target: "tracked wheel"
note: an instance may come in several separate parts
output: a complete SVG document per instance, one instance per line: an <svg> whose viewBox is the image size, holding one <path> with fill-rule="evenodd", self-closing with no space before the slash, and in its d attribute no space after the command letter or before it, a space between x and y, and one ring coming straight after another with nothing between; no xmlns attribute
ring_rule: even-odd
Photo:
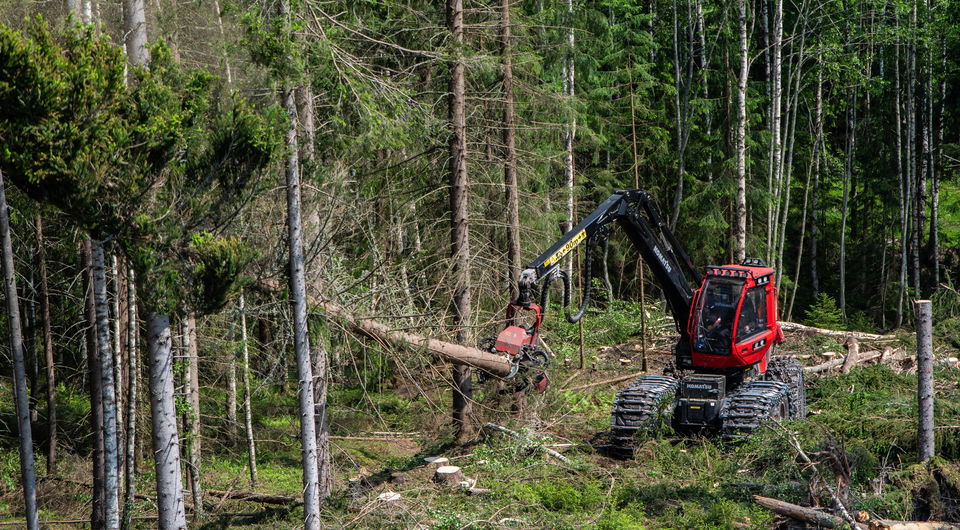
<svg viewBox="0 0 960 530"><path fill-rule="evenodd" d="M778 381L788 385L790 402L790 419L797 419L806 417L805 383L803 366L798 360L792 357L775 357L768 362L768 367L763 377L765 381Z"/></svg>
<svg viewBox="0 0 960 530"><path fill-rule="evenodd" d="M662 422L669 424L673 409L672 402L679 384L677 379L667 376L644 376L635 380L627 387L619 391L614 401L611 417L611 428L603 441L595 444L597 449L614 457L626 459L633 457L634 441L638 432L645 431L653 432Z"/></svg>
<svg viewBox="0 0 960 530"><path fill-rule="evenodd" d="M729 395L720 413L722 435L728 439L748 436L765 424L771 421L789 419L790 415L790 387L785 383L777 381L756 380L743 385L736 393Z"/></svg>

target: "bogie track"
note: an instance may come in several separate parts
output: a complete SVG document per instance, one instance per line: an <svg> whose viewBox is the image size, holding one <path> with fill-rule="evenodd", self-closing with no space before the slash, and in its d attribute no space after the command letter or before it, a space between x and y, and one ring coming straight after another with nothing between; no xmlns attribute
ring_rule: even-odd
<svg viewBox="0 0 960 530"><path fill-rule="evenodd" d="M679 380L668 376L644 376L635 380L627 387L619 391L614 401L611 417L611 429L606 442L595 445L598 449L618 458L632 458L634 439L639 430L654 431L660 422L670 424L673 408L673 398L679 385Z"/></svg>

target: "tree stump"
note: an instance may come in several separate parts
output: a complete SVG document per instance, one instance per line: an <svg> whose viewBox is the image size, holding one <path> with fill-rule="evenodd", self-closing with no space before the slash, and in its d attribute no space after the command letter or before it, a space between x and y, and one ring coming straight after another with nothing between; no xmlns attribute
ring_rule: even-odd
<svg viewBox="0 0 960 530"><path fill-rule="evenodd" d="M442 466L436 469L433 479L434 482L450 488L459 487L461 482L464 481L464 476L459 466Z"/></svg>
<svg viewBox="0 0 960 530"><path fill-rule="evenodd" d="M430 456L423 459L428 465L437 468L449 465L449 459L445 457L439 456Z"/></svg>

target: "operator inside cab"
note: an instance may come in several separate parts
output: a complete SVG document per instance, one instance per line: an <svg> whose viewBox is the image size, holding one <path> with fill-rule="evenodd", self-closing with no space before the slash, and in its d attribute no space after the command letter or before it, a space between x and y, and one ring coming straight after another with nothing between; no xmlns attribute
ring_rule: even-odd
<svg viewBox="0 0 960 530"><path fill-rule="evenodd" d="M744 284L742 280L722 278L711 278L705 286L698 319L695 348L699 351L718 354L730 354L732 349L734 323L737 305Z"/></svg>

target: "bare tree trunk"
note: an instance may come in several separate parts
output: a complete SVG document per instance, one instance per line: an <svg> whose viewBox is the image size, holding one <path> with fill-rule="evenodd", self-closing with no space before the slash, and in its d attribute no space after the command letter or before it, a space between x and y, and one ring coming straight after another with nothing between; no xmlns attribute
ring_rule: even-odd
<svg viewBox="0 0 960 530"><path fill-rule="evenodd" d="M510 16L510 0L502 0L501 11L501 48L503 59L504 121L503 130L503 140L505 145L504 168L504 178L506 190L507 214L507 231L508 247L507 260L509 284L511 299L515 299L519 294L517 283L521 265L519 204L516 159L514 98L513 87L512 54Z"/></svg>
<svg viewBox="0 0 960 530"><path fill-rule="evenodd" d="M243 402L245 426L245 430L248 452L248 461L250 473L251 484L251 488L255 489L257 485L257 468L256 447L252 424L251 395L250 373L249 362L249 351L247 333L247 326L245 308L245 299L243 291L240 292L240 306L241 334L243 392Z"/></svg>
<svg viewBox="0 0 960 530"><path fill-rule="evenodd" d="M918 442L919 461L923 462L935 456L934 421L934 388L933 365L932 324L932 303L928 300L915 300L915 307L917 326L918 401L919 407Z"/></svg>
<svg viewBox="0 0 960 530"><path fill-rule="evenodd" d="M223 22L222 12L219 0L213 0L213 5L216 12L218 28L222 42L222 57L224 62L225 78L228 87L232 86L233 80L232 72L227 45L228 41L226 35Z"/></svg>
<svg viewBox="0 0 960 530"><path fill-rule="evenodd" d="M298 371L298 398L301 417L300 421L302 450L304 513L304 525L306 529L313 530L320 528L320 509L314 391L314 383L307 324L307 314L300 193L299 154L297 135L298 125L294 88L286 87L284 94L284 103L289 121L286 136L287 161L286 166L287 201L288 213L290 285L294 330L294 341Z"/></svg>
<svg viewBox="0 0 960 530"><path fill-rule="evenodd" d="M687 96L690 86L689 78L685 87L681 83L681 61L679 47L679 26L677 0L672 1L673 28L672 40L673 46L674 86L675 91L674 96L677 155L677 183L670 220L670 228L675 230L680 211L680 205L683 199L684 187L686 139L685 126L687 119L686 105Z"/></svg>
<svg viewBox="0 0 960 530"><path fill-rule="evenodd" d="M150 60L149 51L146 46L147 41L146 24L144 6L144 0L124 0L124 25L126 50L130 63L134 65L146 67Z"/></svg>
<svg viewBox="0 0 960 530"><path fill-rule="evenodd" d="M735 136L737 164L737 184L735 232L735 260L739 263L745 259L746 251L746 229L747 215L746 192L746 94L749 71L747 13L746 0L738 0L739 52L740 65L737 83L737 115Z"/></svg>
<svg viewBox="0 0 960 530"><path fill-rule="evenodd" d="M313 364L315 407L315 416L317 443L318 481L318 492L321 500L328 498L332 494L333 484L330 449L329 416L327 409L328 383L328 353L324 345L320 344L314 349Z"/></svg>
<svg viewBox="0 0 960 530"><path fill-rule="evenodd" d="M315 153L315 140L314 107L313 94L312 89L308 82L296 87L296 100L301 128L303 132L303 141L300 142L301 154L301 159L304 163L312 161Z"/></svg>
<svg viewBox="0 0 960 530"><path fill-rule="evenodd" d="M51 316L49 300L49 290L46 265L46 252L41 215L37 212L35 220L35 225L37 245L37 253L36 258L38 266L40 286L39 296L43 323L43 336L45 355L47 396L48 436L46 469L49 476L55 476L57 472L57 412L56 375L51 324ZM4 207L4 203L0 203L0 207Z"/></svg>
<svg viewBox="0 0 960 530"><path fill-rule="evenodd" d="M147 323L149 336L150 364L150 386L153 432L153 447L156 466L155 474L156 478L158 518L159 527L165 530L186 528L185 510L183 497L176 409L174 401L174 364L169 315L150 314Z"/></svg>
<svg viewBox="0 0 960 530"><path fill-rule="evenodd" d="M87 325L86 336L87 364L90 381L91 411L91 429L94 437L92 454L93 484L91 523L92 528L101 528L105 526L103 506L104 498L104 429L102 375L100 364L97 331L97 320L94 293L92 242L88 236L83 243L84 262L86 271L85 314Z"/></svg>
<svg viewBox="0 0 960 530"><path fill-rule="evenodd" d="M94 24L93 4L93 0L82 0L81 18L81 22L85 24Z"/></svg>
<svg viewBox="0 0 960 530"><path fill-rule="evenodd" d="M135 480L136 472L136 430L138 411L138 386L139 374L137 342L138 336L138 324L135 275L133 268L128 266L127 277L128 286L127 295L128 328L127 333L128 359L129 366L126 429L125 465L126 485L122 523L122 528L130 528L136 492Z"/></svg>
<svg viewBox="0 0 960 530"><path fill-rule="evenodd" d="M463 44L463 0L448 0L446 13L448 26L456 52L456 57L450 67L449 92L449 118L451 125L451 135L449 141L450 163L451 256L454 269L453 273L454 325L457 343L469 345L472 341L472 310L469 262L470 258L468 208L469 193L466 160L465 66L460 48ZM457 438L462 441L473 435L472 414L472 391L471 370L464 366L454 366L453 371L453 420L458 431Z"/></svg>
<svg viewBox="0 0 960 530"><path fill-rule="evenodd" d="M227 377L228 381L227 390L226 417L228 434L232 440L236 436L237 426L237 414L238 410L237 395L237 381L236 358L235 352L230 352L227 370Z"/></svg>
<svg viewBox="0 0 960 530"><path fill-rule="evenodd" d="M118 480L119 476L116 411L117 407L114 380L113 354L111 350L109 307L107 296L104 248L101 241L94 239L91 244L93 264L94 296L96 309L97 335L97 348L100 362L102 393L104 451L104 527L111 528L119 528L119 501Z"/></svg>
<svg viewBox="0 0 960 530"><path fill-rule="evenodd" d="M846 301L846 229L848 217L848 208L854 155L855 151L856 129L856 94L855 91L850 100L848 111L848 121L847 125L848 131L845 162L843 178L843 187L841 207L840 242L839 271L839 305L843 320L847 320Z"/></svg>
<svg viewBox="0 0 960 530"><path fill-rule="evenodd" d="M28 529L33 530L39 528L32 434L27 389L23 341L20 321L19 300L17 289L8 208L5 192L5 185L2 172L0 172L0 239L2 243L4 283L7 303L8 327L13 368L14 397L18 429L20 465L25 511L25 524Z"/></svg>
<svg viewBox="0 0 960 530"><path fill-rule="evenodd" d="M903 155L903 144L901 134L902 123L901 118L901 83L900 60L899 16L895 8L895 16L897 33L895 49L895 85L894 89L895 105L896 139L896 158L899 188L900 218L901 253L896 327L901 327L903 323L904 307L907 285L909 242L908 238L909 230L910 208L908 180L904 170Z"/></svg>
<svg viewBox="0 0 960 530"><path fill-rule="evenodd" d="M921 235L923 228L923 213L922 180L918 174L917 168L916 143L917 134L916 127L916 104L915 100L916 76L916 38L911 38L908 47L908 84L906 93L907 117L907 158L908 176L913 192L913 223L911 251L913 266L912 282L916 296L920 296L921 291L920 264L920 255ZM916 36L917 26L917 6L914 0L911 11L908 35Z"/></svg>
<svg viewBox="0 0 960 530"><path fill-rule="evenodd" d="M112 346L114 377L114 396L117 439L118 483L118 496L123 490L123 484L125 476L123 472L124 438L123 405L124 401L123 382L123 358L121 344L122 329L121 331L122 317L120 306L121 290L121 282L117 254L111 254L110 280L113 294L112 300Z"/></svg>
<svg viewBox="0 0 960 530"><path fill-rule="evenodd" d="M188 311L184 320L184 347L187 357L187 379L189 410L186 416L186 431L185 436L188 448L187 468L189 473L190 485L195 514L201 518L203 514L203 499L200 469L201 455L201 428L200 411L199 360L196 327L196 316L192 311Z"/></svg>
<svg viewBox="0 0 960 530"><path fill-rule="evenodd" d="M767 238L768 250L767 255L768 263L775 264L775 258L779 212L781 205L781 179L783 158L781 127L782 127L782 46L783 24L783 0L773 0L774 6L772 16L772 41L769 54L771 58L770 65L770 90L771 94L770 117L770 127L771 137L769 150L770 162L768 170L768 198Z"/></svg>
<svg viewBox="0 0 960 530"><path fill-rule="evenodd" d="M564 232L569 232L573 228L575 218L575 200L574 196L575 174L574 143L577 125L575 114L571 108L571 117L566 127L565 136L565 178L566 200L566 216ZM564 93L568 98L568 102L572 105L575 94L575 67L573 54L575 47L575 37L574 30L572 26L568 28L567 37L568 51L564 60L563 73L564 77L563 81ZM569 276L572 277L573 265L573 255L567 255L564 268ZM568 20L572 25L573 13L573 0L567 0L567 10Z"/></svg>

